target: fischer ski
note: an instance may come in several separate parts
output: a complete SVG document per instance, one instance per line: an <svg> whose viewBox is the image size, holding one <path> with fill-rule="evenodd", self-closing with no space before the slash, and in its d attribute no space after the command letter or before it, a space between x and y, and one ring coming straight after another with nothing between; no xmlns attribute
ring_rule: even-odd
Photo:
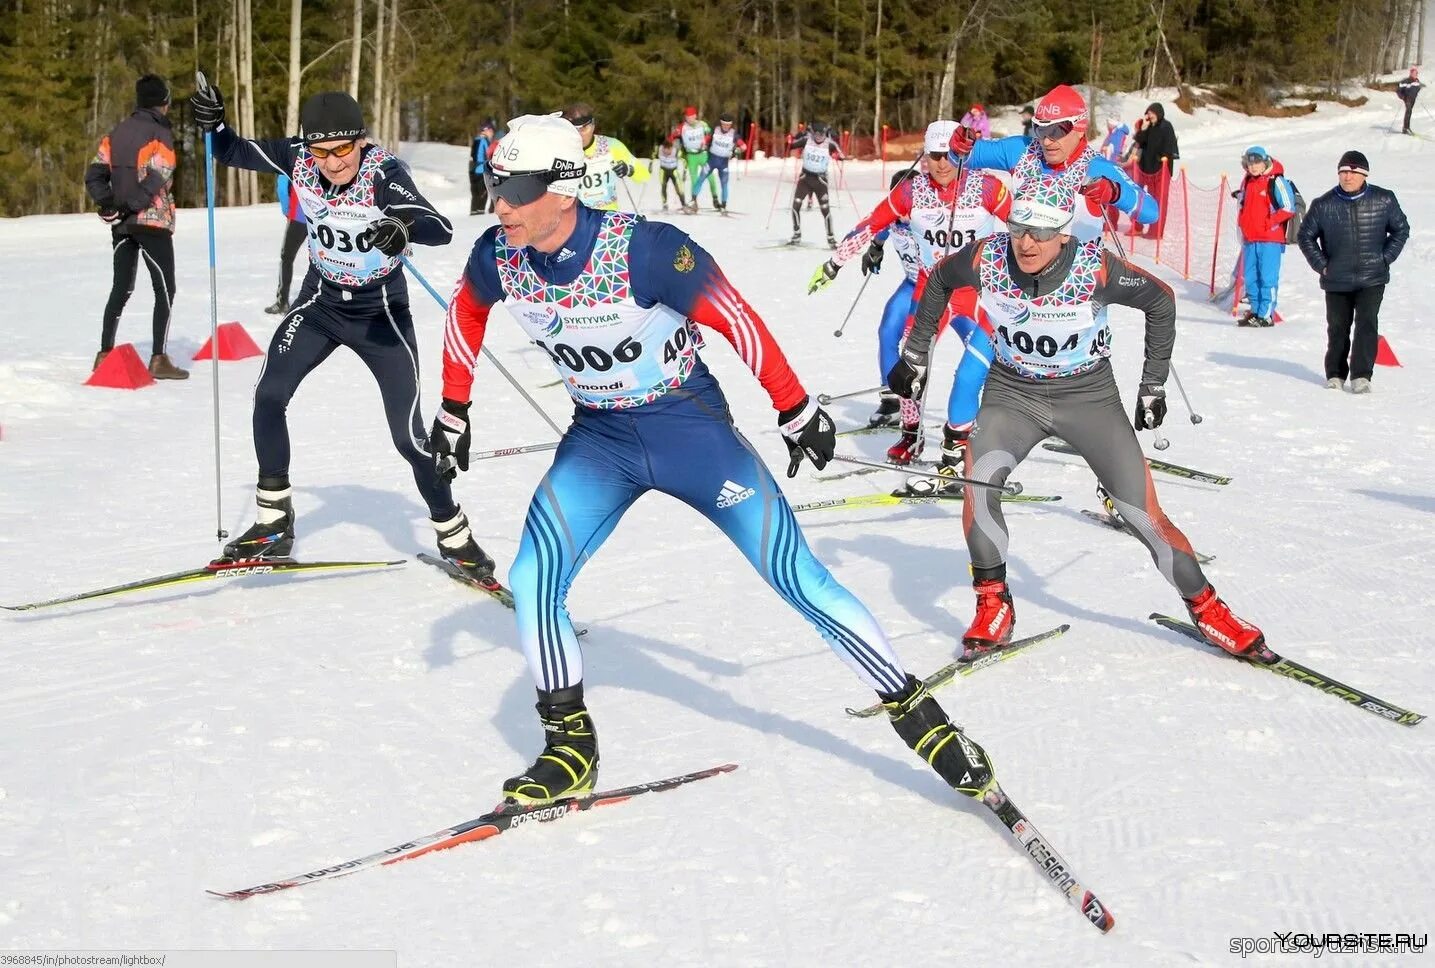
<svg viewBox="0 0 1435 968"><path fill-rule="evenodd" d="M1066 623L1052 629L1030 636L1014 640L998 650L980 654L971 662L964 662L960 658L949 663L925 678L923 682L929 691L953 681L957 676L968 677L980 670L1004 661L1029 648L1061 636L1071 628L1070 624ZM857 718L870 718L884 711L882 704L877 703L860 709L846 708L845 713Z"/></svg>
<svg viewBox="0 0 1435 968"><path fill-rule="evenodd" d="M332 570L375 569L403 565L403 560L345 561L299 561L289 558L216 560L202 567L167 574L47 600L16 605L0 605L0 609L12 611L28 611L135 592L153 590L220 578L235 578Z"/></svg>
<svg viewBox="0 0 1435 968"><path fill-rule="evenodd" d="M1333 695L1363 710L1400 725L1413 727L1424 721L1426 715L1413 712L1378 698L1368 693L1335 680L1303 665L1271 652L1269 662L1231 654L1209 643L1197 628L1189 622L1159 613L1151 613L1149 618L1163 627L1180 633L1212 648L1224 655L1313 687L1321 692Z"/></svg>
<svg viewBox="0 0 1435 968"><path fill-rule="evenodd" d="M516 827L554 821L575 813L622 802L646 793L661 792L738 769L736 764L727 764L700 771L583 796L556 800L550 803L525 805L503 804L492 812L443 830L355 859L273 882L231 891L207 891L212 895L228 899L239 900L292 888L317 881L337 878L368 868L392 864L469 842L485 840Z"/></svg>
<svg viewBox="0 0 1435 968"><path fill-rule="evenodd" d="M1041 872L1087 920L1104 933L1111 931L1115 924L1115 916L1094 893L1078 881L1068 864L1007 795L994 781L992 787L983 795L981 802L996 815L1008 832Z"/></svg>
<svg viewBox="0 0 1435 968"><path fill-rule="evenodd" d="M1100 512L1087 509L1080 509L1081 514L1088 519L1107 528L1135 537L1137 537L1123 522L1119 521L1106 512ZM1196 552L1193 548L1193 553L1197 561L1202 564L1210 563L1215 560L1214 556Z"/></svg>
<svg viewBox="0 0 1435 968"><path fill-rule="evenodd" d="M1231 483L1232 478L1171 463L1154 458L1146 457L1147 463L1151 470L1173 476L1200 482L1223 486ZM1078 452L1068 442L1058 439L1048 439L1042 443L1043 448L1053 452L1079 456Z"/></svg>
<svg viewBox="0 0 1435 968"><path fill-rule="evenodd" d="M949 489L952 485L943 485L931 479L915 479L891 492L893 496L914 497L935 497L940 500L957 501L963 500L964 488ZM1061 496L1020 493L1012 494L1002 492L1000 500L1004 503L1050 503L1060 501Z"/></svg>

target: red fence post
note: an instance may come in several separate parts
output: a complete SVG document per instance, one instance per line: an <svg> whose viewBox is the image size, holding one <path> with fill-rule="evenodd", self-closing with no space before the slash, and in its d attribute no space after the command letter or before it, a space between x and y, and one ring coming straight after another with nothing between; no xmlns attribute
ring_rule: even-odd
<svg viewBox="0 0 1435 968"><path fill-rule="evenodd" d="M1170 200L1170 179L1169 158L1163 157L1161 161L1161 168L1158 174L1159 210L1156 226L1156 232L1154 262L1160 263L1165 226L1168 218L1168 208Z"/></svg>
<svg viewBox="0 0 1435 968"><path fill-rule="evenodd" d="M747 150L744 163L744 178L750 171L750 164L753 155L757 149L756 135L757 131L757 125L755 120L750 123L747 141Z"/></svg>
<svg viewBox="0 0 1435 968"><path fill-rule="evenodd" d="M1182 204L1185 217L1185 248L1183 264L1183 278L1190 280L1190 266L1191 260L1190 256L1192 240L1188 187L1189 183L1185 165L1181 169Z"/></svg>
<svg viewBox="0 0 1435 968"><path fill-rule="evenodd" d="M1215 236L1212 250L1210 288L1210 295L1214 297L1216 290L1216 276L1219 250L1222 231L1224 200L1227 196L1228 184L1226 174L1222 173L1218 194L1218 206L1216 215Z"/></svg>

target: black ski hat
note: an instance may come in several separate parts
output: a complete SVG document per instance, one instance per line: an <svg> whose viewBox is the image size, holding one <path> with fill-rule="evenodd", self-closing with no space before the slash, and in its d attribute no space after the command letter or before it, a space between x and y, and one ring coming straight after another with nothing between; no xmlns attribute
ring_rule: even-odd
<svg viewBox="0 0 1435 968"><path fill-rule="evenodd" d="M308 144L330 140L343 140L356 139L366 134L361 106L346 92L332 91L313 95L302 106L300 119L304 142Z"/></svg>
<svg viewBox="0 0 1435 968"><path fill-rule="evenodd" d="M152 74L146 74L138 79L135 86L136 94L136 104L138 108L160 107L169 104L171 99L168 85L162 77Z"/></svg>
<svg viewBox="0 0 1435 968"><path fill-rule="evenodd" d="M1338 164L1338 172L1349 171L1368 176L1370 168L1367 158L1362 152L1355 150L1349 150L1342 155Z"/></svg>

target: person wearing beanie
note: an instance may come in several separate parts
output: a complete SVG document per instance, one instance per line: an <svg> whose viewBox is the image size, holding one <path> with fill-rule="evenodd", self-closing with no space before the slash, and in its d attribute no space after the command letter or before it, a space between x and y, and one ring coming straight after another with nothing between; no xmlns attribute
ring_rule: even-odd
<svg viewBox="0 0 1435 968"><path fill-rule="evenodd" d="M1379 338L1379 312L1391 268L1409 238L1409 223L1393 191L1369 183L1370 164L1363 152L1353 149L1342 154L1337 166L1338 185L1312 202L1297 234L1297 242L1310 267L1318 273L1326 301L1327 345L1324 364L1327 388L1340 390L1348 377L1352 393L1369 393Z"/></svg>
<svg viewBox="0 0 1435 968"><path fill-rule="evenodd" d="M1254 145L1243 151L1242 164L1245 174L1235 194L1238 206L1237 223L1242 242L1240 261L1243 268L1243 280L1249 303L1249 310L1237 323L1241 326L1268 327L1272 325L1276 307L1282 259L1286 243L1288 222L1295 214L1295 191L1284 173L1283 166L1262 147Z"/></svg>
<svg viewBox="0 0 1435 968"><path fill-rule="evenodd" d="M1072 204L1018 197L1006 218L1007 231L966 245L931 271L903 351L887 378L888 387L906 400L919 397L928 378L931 346L952 294L970 288L994 332L995 353L965 460L966 476L985 485L981 490L967 484L964 496L965 536L977 602L974 620L963 637L963 661L973 661L1010 643L1016 610L1007 579L1008 531L1003 518L1001 487L1028 453L1050 434L1062 437L1086 460L1106 490L1111 508L1147 547L1163 578L1178 591L1200 632L1212 644L1254 662L1276 662L1259 629L1235 616L1206 578L1188 540L1161 510L1136 431L1159 428L1167 412L1164 388L1176 339L1176 304L1170 288L1148 272L1106 250L1100 235L1083 243L1072 236ZM1111 304L1129 307L1145 314L1144 359L1132 420L1126 418L1110 360L1112 339L1106 311Z"/></svg>
<svg viewBox="0 0 1435 968"><path fill-rule="evenodd" d="M175 211L172 187L176 161L171 123L169 119L170 93L165 79L149 73L136 80L136 110L103 137L85 172L85 188L98 207L100 218L110 226L113 270L112 287L103 313L100 348L92 365L97 369L114 347L120 318L135 284L139 262L143 259L153 286L152 340L148 371L157 379L183 380L190 374L173 364L166 351L176 285L174 249Z"/></svg>
<svg viewBox="0 0 1435 968"><path fill-rule="evenodd" d="M793 234L789 240L790 245L801 244L801 214L804 199L811 208L811 199L815 197L825 225L828 247L835 249L839 245L833 230L829 190L828 171L832 160L844 161L846 157L837 143L827 125L821 122L814 122L794 139L789 150L800 152L800 170L791 205Z"/></svg>
<svg viewBox="0 0 1435 968"><path fill-rule="evenodd" d="M977 132L979 139L987 139L991 137L990 119L981 103L974 103L961 119L959 123L963 126L973 129Z"/></svg>
<svg viewBox="0 0 1435 968"><path fill-rule="evenodd" d="M584 656L565 609L568 590L632 504L651 490L669 495L703 515L731 540L778 595L828 641L836 655L886 704L894 731L959 793L979 799L996 781L982 748L958 732L919 680L907 673L871 612L814 557L773 473L738 431L721 388L700 355L699 326L725 338L768 393L787 452L786 474L795 477L805 459L821 470L836 452L834 422L802 385L764 321L729 282L710 254L677 227L628 213L594 210L577 202L585 164L579 133L560 117L527 116L514 119L495 153L490 185L499 222L476 241L456 287L444 342L443 403L431 429L436 453L446 473L468 469L474 370L488 327L510 319L551 358L575 404L573 419L530 503L519 549L510 576L519 638L535 688L545 746L530 766L501 785L506 802L545 803L594 790L600 762L595 720L584 699Z"/></svg>
<svg viewBox="0 0 1435 968"><path fill-rule="evenodd" d="M1404 105L1404 113L1402 125L1402 134L1413 134L1410 126L1412 111L1419 93L1424 85L1419 79L1419 72L1418 67L1412 66L1407 77L1401 80L1397 86L1397 95L1402 101Z"/></svg>
<svg viewBox="0 0 1435 968"><path fill-rule="evenodd" d="M1098 155L1086 140L1088 116L1085 100L1074 87L1059 84L1040 99L1036 105L1032 137L1014 136L996 140L979 140L969 128L959 126L952 136L949 147L952 161L973 168L1009 171L1016 199L1051 201L1076 212L1072 234L1082 241L1102 234L1108 207L1126 213L1143 226L1155 222L1160 214L1155 198L1141 191L1118 165ZM1082 205L1075 204L1077 194L1085 196Z"/></svg>
<svg viewBox="0 0 1435 968"><path fill-rule="evenodd" d="M486 193L484 174L487 170L490 157L497 143L494 121L487 119L480 123L478 131L471 143L468 174L470 186L470 215L487 214L491 209L491 202Z"/></svg>
<svg viewBox="0 0 1435 968"><path fill-rule="evenodd" d="M747 146L736 129L733 114L724 111L719 117L718 128L712 131L709 141L708 160L693 191L694 205L704 183L710 177L720 183L721 199L716 206L719 212L726 214L729 195L729 164L734 155L741 155L746 152Z"/></svg>
<svg viewBox="0 0 1435 968"><path fill-rule="evenodd" d="M347 92L333 91L311 95L300 108L300 134L289 138L246 139L227 125L224 100L218 88L205 86L190 96L193 119L212 136L216 160L232 167L287 175L309 224L309 267L296 298L275 329L255 391L252 422L258 469L256 523L224 547L222 561L289 557L296 537L287 406L303 380L341 346L351 349L364 363L378 384L391 440L407 464L427 510L441 556L477 583L491 582L495 562L476 544L466 515L454 499L449 482L437 472L421 418L419 353L401 259L411 244L444 245L452 238L452 226L421 193L399 159L368 139L362 108Z"/></svg>
<svg viewBox="0 0 1435 968"><path fill-rule="evenodd" d="M1163 235L1167 212L1167 198L1174 165L1179 156L1178 140L1173 125L1166 118L1164 106L1157 101L1149 105L1133 137L1136 180L1146 191L1155 196L1161 211L1161 217L1142 234L1148 238L1159 238Z"/></svg>
<svg viewBox="0 0 1435 968"><path fill-rule="evenodd" d="M613 137L596 134L596 122L592 106L585 102L578 102L565 107L562 115L578 130L583 143L587 169L579 196L580 202L591 207L615 211L618 207L618 178L629 178L638 183L645 183L650 177L649 169L638 164L636 158L623 142ZM629 191L628 198L632 203L632 195Z"/></svg>

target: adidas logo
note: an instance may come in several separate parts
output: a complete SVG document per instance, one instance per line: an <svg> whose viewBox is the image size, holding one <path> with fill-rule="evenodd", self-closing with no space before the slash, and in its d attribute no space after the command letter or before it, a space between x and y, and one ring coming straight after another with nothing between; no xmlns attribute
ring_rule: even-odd
<svg viewBox="0 0 1435 968"><path fill-rule="evenodd" d="M755 489L737 484L729 480L725 480L716 499L716 508L725 509L733 506L751 497L756 493Z"/></svg>

